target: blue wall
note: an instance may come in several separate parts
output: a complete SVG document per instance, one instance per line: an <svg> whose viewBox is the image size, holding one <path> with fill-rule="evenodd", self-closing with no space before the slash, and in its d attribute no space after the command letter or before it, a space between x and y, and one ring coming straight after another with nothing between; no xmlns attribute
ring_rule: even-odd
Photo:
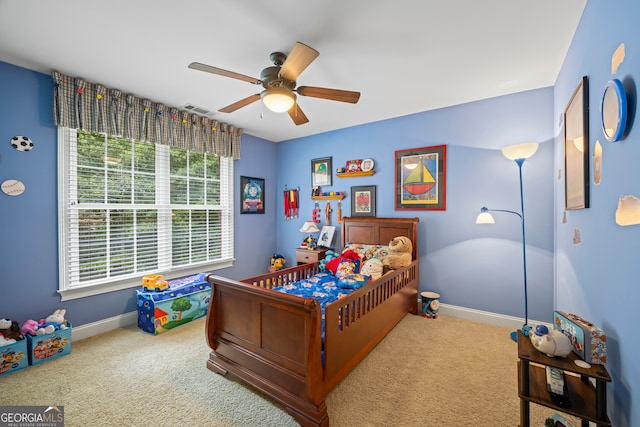
<svg viewBox="0 0 640 427"><path fill-rule="evenodd" d="M513 143L536 141L541 143L539 151L523 167L528 238L529 317L550 323L553 309L553 239L552 215L553 197L553 125L550 113L553 103L552 87L412 115L285 142L278 144L278 161L281 166L276 174L279 188L300 186L301 192L301 217L297 220L284 221L282 206L278 205L278 251L288 257L294 258L294 248L300 244L301 236L297 231L303 222L311 218L314 203L311 199L310 159L331 156L334 168L344 165L350 159L373 158L376 174L370 177L338 178L334 175L332 187L325 187L323 191L344 191L348 196L343 202L343 215L348 216L351 209L350 186L377 185L377 217L420 217L418 246L421 262L420 288L440 293L442 303L524 318L521 230L520 221L515 215L497 214L494 226L476 226L475 219L481 206L520 211L518 166L503 156L499 149ZM394 211L394 150L447 144L447 211ZM322 218L323 225L325 202L321 202ZM338 237L336 246L342 245Z"/></svg>
<svg viewBox="0 0 640 427"><path fill-rule="evenodd" d="M555 181L555 196L554 225L556 229L556 305L558 309L576 313L603 328L607 334L608 369L613 379L613 386L609 387L609 412L614 426L640 426L640 401L638 387L640 383L640 367L636 361L640 350L640 341L636 328L640 322L637 306L640 295L637 266L640 249L640 225L622 227L615 224L615 213L620 195L634 195L640 198L640 134L637 121L637 80L640 75L640 34L638 27L640 3L630 0L612 0L607 2L589 1L555 86L554 103L554 117L559 118L583 74L589 77L590 93L589 99L590 149L592 154L597 139L603 148L602 183L598 185L591 184L591 208L567 212L567 222L563 224L564 196L563 181ZM629 107L633 113L629 121L630 127L627 137L619 142L611 143L606 140L602 131L600 103L606 83L614 77L623 81L629 98ZM621 43L625 44L626 56L616 75L611 75L611 56ZM562 169L562 131L556 119L554 131L557 136L554 152L556 169ZM576 227L581 231L583 243L575 246L571 240Z"/></svg>
<svg viewBox="0 0 640 427"><path fill-rule="evenodd" d="M0 193L0 316L21 322L30 318L41 319L59 307L67 308L67 319L77 326L136 311L135 289L124 290L61 303L58 293L57 186L57 130L53 123L53 83L50 76L0 62L0 169L0 182L10 179L18 179L25 184L26 190L21 196L13 197ZM275 246L275 212L269 198L265 215L236 215L234 227L236 235L235 250L238 261L233 268L219 270L220 274L234 278L253 276L266 271ZM234 179L237 184L241 175L265 178L267 197L274 197L276 185L276 144L247 135L242 138L242 160L234 163ZM26 153L15 151L9 144L12 136L25 135L34 140L35 148ZM234 206L240 206L239 194L235 194Z"/></svg>

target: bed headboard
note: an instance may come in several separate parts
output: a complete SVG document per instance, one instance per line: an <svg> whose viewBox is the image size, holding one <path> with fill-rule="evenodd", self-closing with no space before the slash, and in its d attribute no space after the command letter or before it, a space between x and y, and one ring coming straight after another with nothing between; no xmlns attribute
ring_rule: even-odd
<svg viewBox="0 0 640 427"><path fill-rule="evenodd" d="M388 245L393 238L399 236L406 236L410 238L413 244L412 260L418 259L417 229L419 218L392 218L358 217L344 217L342 220L342 243L344 247L348 242L355 243L378 245Z"/></svg>

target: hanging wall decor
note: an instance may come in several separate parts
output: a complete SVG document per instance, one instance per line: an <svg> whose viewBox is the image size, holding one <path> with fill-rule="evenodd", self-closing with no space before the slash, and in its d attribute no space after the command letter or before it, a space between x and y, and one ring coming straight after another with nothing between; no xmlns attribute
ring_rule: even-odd
<svg viewBox="0 0 640 427"><path fill-rule="evenodd" d="M565 209L572 210L589 208L589 127L588 78L583 76L566 107L564 114L565 136Z"/></svg>
<svg viewBox="0 0 640 427"><path fill-rule="evenodd" d="M241 198L241 214L264 214L265 210L265 198L264 194L265 188L265 180L260 178L256 178L241 176L240 178Z"/></svg>
<svg viewBox="0 0 640 427"><path fill-rule="evenodd" d="M446 145L426 147L395 151L395 210L446 210Z"/></svg>
<svg viewBox="0 0 640 427"><path fill-rule="evenodd" d="M10 179L5 181L1 184L1 188L4 193L10 196L19 196L25 191L25 187L24 183L18 180Z"/></svg>
<svg viewBox="0 0 640 427"><path fill-rule="evenodd" d="M22 152L27 152L33 149L34 145L32 141L28 137L24 136L14 136L10 142L11 146L15 149Z"/></svg>
<svg viewBox="0 0 640 427"><path fill-rule="evenodd" d="M332 186L332 157L324 157L326 158L311 159L311 165L312 187L323 186Z"/></svg>

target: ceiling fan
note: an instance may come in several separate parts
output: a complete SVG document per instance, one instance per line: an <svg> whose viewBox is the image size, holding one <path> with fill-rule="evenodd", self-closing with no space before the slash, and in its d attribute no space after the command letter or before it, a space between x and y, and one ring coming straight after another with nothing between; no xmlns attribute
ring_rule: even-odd
<svg viewBox="0 0 640 427"><path fill-rule="evenodd" d="M306 96L356 104L360 96L359 92L309 86L302 86L296 87L296 80L299 76L319 55L318 51L297 41L292 50L288 56L280 52L271 52L270 59L274 65L263 69L259 79L197 62L189 64L189 68L245 81L255 85L261 85L265 88L261 93L252 95L231 104L219 110L220 112L231 113L260 99L271 110L277 112L287 112L296 125L306 124L309 120L296 102L296 93L301 96Z"/></svg>

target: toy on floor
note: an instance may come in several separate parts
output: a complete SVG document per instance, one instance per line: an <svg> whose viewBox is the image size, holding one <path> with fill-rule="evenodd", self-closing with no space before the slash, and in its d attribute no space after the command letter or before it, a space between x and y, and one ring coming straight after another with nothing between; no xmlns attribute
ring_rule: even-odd
<svg viewBox="0 0 640 427"><path fill-rule="evenodd" d="M66 320L65 319L66 309L56 309L53 313L46 317L38 330L37 329L36 335L43 335L52 333L56 330L63 330L67 328Z"/></svg>
<svg viewBox="0 0 640 427"><path fill-rule="evenodd" d="M281 255L279 254L275 254L270 257L270 263L269 272L274 272L283 268L286 263L286 259Z"/></svg>

